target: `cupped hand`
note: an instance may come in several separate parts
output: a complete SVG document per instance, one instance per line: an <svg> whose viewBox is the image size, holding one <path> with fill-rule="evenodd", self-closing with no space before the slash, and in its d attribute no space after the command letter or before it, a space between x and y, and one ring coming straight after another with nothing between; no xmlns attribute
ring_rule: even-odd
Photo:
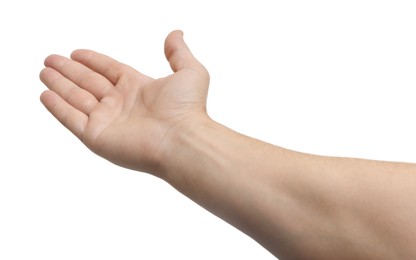
<svg viewBox="0 0 416 260"><path fill-rule="evenodd" d="M41 100L44 105L58 120L95 153L121 166L141 171L154 173L160 165L165 147L169 143L166 139L175 131L179 131L182 126L197 118L206 117L206 100L209 82L209 76L207 71L194 57L183 40L183 35L181 31L174 31L167 36L165 43L165 55L174 73L164 78L154 79L139 72L128 66L97 52L86 50L76 50L71 55L71 59L56 55L49 56L45 61L45 67L40 74L41 81L50 89L42 93Z"/></svg>

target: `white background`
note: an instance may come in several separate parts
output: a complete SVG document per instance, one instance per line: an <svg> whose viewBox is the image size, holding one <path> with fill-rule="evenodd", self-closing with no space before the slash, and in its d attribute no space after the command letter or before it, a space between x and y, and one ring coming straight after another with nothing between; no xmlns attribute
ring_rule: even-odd
<svg viewBox="0 0 416 260"><path fill-rule="evenodd" d="M209 113L216 120L240 132L291 149L318 154L416 162L416 93L416 4L412 1L321 1L176 1L162 0L140 1L28 1L1 1L0 6L0 123L0 259L221 259L275 259L268 252L248 237L190 201L164 182L151 176L117 167L91 153L44 109L38 98L44 87L38 78L45 57L52 53L67 55L76 48L90 48L107 54L153 77L164 76L171 72L163 54L163 40L172 29L182 29L189 46L210 72L212 78L208 104Z"/></svg>

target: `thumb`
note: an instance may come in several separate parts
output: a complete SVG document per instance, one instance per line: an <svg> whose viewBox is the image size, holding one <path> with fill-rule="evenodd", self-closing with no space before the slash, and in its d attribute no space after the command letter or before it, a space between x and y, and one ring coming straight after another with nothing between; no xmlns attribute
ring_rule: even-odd
<svg viewBox="0 0 416 260"><path fill-rule="evenodd" d="M166 38L164 47L165 55L171 67L174 72L187 68L197 69L199 68L203 68L202 66L196 59L192 54L188 47L184 41L183 36L183 32L178 30L177 30L170 33Z"/></svg>

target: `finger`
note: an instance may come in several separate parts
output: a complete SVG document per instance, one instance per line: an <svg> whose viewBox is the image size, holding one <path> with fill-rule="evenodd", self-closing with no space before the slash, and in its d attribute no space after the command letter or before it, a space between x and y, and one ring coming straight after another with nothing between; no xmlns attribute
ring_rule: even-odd
<svg viewBox="0 0 416 260"><path fill-rule="evenodd" d="M41 81L51 90L56 93L60 96L67 102L75 108L79 110L88 115L92 112L95 107L99 104L99 101L89 92L79 87L58 72L51 68L46 68L41 71L40 76Z"/></svg>
<svg viewBox="0 0 416 260"><path fill-rule="evenodd" d="M203 66L200 64L192 54L190 50L186 44L183 39L183 31L172 31L167 37L165 41L165 55L170 64L173 71L176 72L185 68L190 68L198 70L204 70Z"/></svg>
<svg viewBox="0 0 416 260"><path fill-rule="evenodd" d="M126 70L129 70L129 67L107 56L93 51L80 49L75 51L70 55L72 59L79 62L83 64L92 70L100 74L108 79L114 85L116 85L119 79Z"/></svg>
<svg viewBox="0 0 416 260"><path fill-rule="evenodd" d="M45 66L49 67L54 69L80 87L88 91L93 95L99 100L101 100L109 90L113 88L113 84L104 77L78 62L58 55L51 55L45 59Z"/></svg>
<svg viewBox="0 0 416 260"><path fill-rule="evenodd" d="M40 98L45 107L51 112L51 114L76 136L81 139L83 133L88 121L88 116L75 108L68 103L63 99L56 93L47 89L46 91L42 93Z"/></svg>

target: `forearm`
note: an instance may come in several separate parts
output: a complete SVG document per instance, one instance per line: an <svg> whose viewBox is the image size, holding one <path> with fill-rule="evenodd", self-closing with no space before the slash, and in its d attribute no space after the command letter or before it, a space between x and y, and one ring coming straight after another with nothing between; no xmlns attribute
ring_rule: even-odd
<svg viewBox="0 0 416 260"><path fill-rule="evenodd" d="M276 193L280 192L270 180L277 182L280 180L267 175L279 173L271 171L274 158L279 158L285 165L291 155L270 145L239 134L221 125L209 121L205 121L197 126L188 127L185 131L180 131L172 138L171 149L166 156L164 175L171 185L199 204L257 240L264 246L269 242L271 247L275 243L276 233L269 229L276 224L275 207L287 204L284 197ZM275 236L272 240L270 236Z"/></svg>
<svg viewBox="0 0 416 260"><path fill-rule="evenodd" d="M163 171L166 180L176 188L199 204L249 235L274 254L282 259L384 259L411 259L412 242L416 240L416 227L413 221L416 217L416 192L414 188L416 170L414 165L394 163L389 163L352 159L323 157L299 153L278 147L241 135L213 122L206 121L174 136L171 140L169 153L165 161Z"/></svg>

